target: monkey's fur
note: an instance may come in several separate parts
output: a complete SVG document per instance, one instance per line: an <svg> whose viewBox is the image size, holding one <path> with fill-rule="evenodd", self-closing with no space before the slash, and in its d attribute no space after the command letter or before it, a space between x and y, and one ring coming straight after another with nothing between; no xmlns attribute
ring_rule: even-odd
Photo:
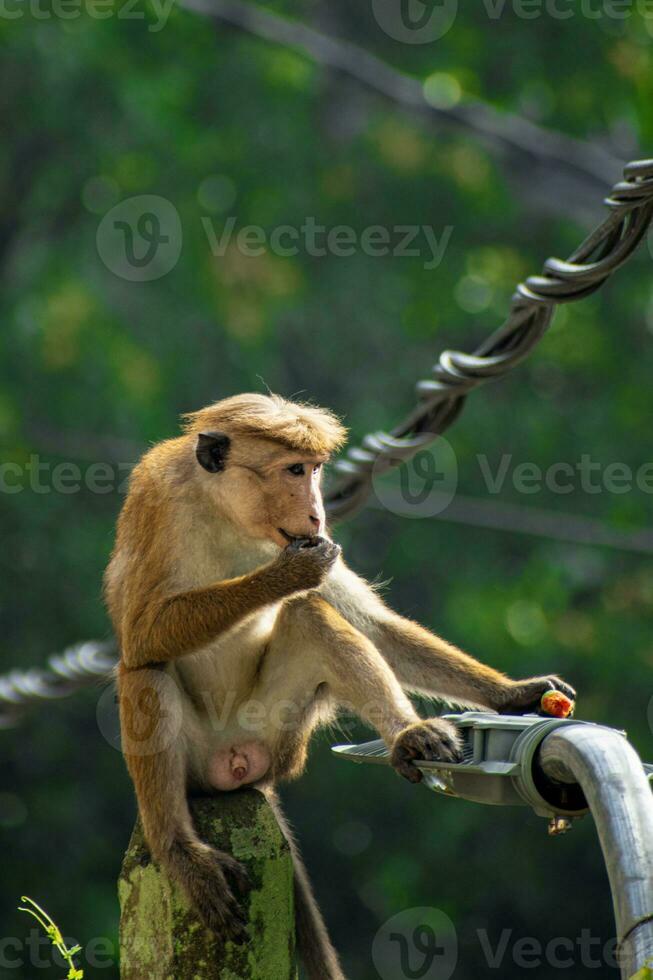
<svg viewBox="0 0 653 980"><path fill-rule="evenodd" d="M105 576L106 599L121 650L118 678L124 752L135 787L145 835L152 853L184 887L205 924L224 938L242 938L244 925L236 894L247 885L242 867L231 855L213 850L198 839L188 811L187 792L215 790L216 759L231 779L228 753L240 753L234 780L243 779L249 764L242 746L257 741L270 768L256 783L276 806L273 785L303 772L310 733L344 704L374 726L391 749L394 768L413 782L422 778L413 758L457 759L458 743L455 727L441 719L420 720L404 690L421 692L458 703L503 711L524 711L554 687L573 697L574 691L554 676L513 681L389 609L365 581L348 568L326 532L319 468L345 440L345 429L330 412L273 396L246 394L228 398L186 417L185 434L152 447L136 467L118 524L115 548ZM295 860L298 943L310 980L344 980L296 848L291 842Z"/></svg>

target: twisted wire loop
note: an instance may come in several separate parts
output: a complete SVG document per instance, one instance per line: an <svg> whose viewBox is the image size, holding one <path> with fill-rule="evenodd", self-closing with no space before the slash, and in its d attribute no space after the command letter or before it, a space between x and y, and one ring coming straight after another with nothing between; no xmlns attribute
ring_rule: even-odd
<svg viewBox="0 0 653 980"><path fill-rule="evenodd" d="M64 698L80 689L107 677L116 663L115 646L111 641L86 641L69 648L62 653L52 655L49 659L47 668L34 668L23 671L14 670L0 677L0 729L12 728L19 723L26 708L36 703Z"/></svg>
<svg viewBox="0 0 653 980"><path fill-rule="evenodd" d="M324 498L330 516L336 520L351 516L363 506L372 489L372 478L402 464L431 443L456 420L470 391L503 375L525 358L550 326L555 305L583 298L595 291L629 257L644 236L653 218L653 160L637 161L625 166L624 179L615 185L605 202L611 211L606 219L565 262L551 257L544 265L542 275L530 277L516 288L506 322L472 353L444 350L432 371L432 378L417 382L418 404L411 414L388 433L380 431L366 435L359 447L354 446L334 465L341 480ZM114 643L107 641L86 641L50 658L48 668L12 672L0 676L0 730L19 723L27 706L64 697L109 675L117 660Z"/></svg>
<svg viewBox="0 0 653 980"><path fill-rule="evenodd" d="M614 271L624 263L644 237L653 219L653 159L631 162L624 168L624 178L616 184L604 202L609 209L609 215L566 260L548 258L540 275L532 276L516 287L506 322L472 353L445 350L433 368L431 378L416 382L418 404L411 414L389 432L375 432L367 435L334 464L336 478L325 497L327 512L336 521L353 516L364 504L371 492L373 478L409 460L419 451L430 444L456 420L469 393L481 385L504 376L530 353L550 326L557 305L581 299L598 290Z"/></svg>

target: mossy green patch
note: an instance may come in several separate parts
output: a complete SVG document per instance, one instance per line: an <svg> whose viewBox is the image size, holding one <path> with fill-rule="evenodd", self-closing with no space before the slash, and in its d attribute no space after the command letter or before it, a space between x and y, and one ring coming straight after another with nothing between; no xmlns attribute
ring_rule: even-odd
<svg viewBox="0 0 653 980"><path fill-rule="evenodd" d="M160 867L150 861L140 824L136 826L125 857L119 883L121 911L121 980L243 980L296 980L293 880L292 859L288 845L264 796L250 789L214 797L191 800L194 823L202 839L219 849L228 851L245 864L252 887L243 901L246 906L249 941L245 944L221 943L215 935L204 928L189 905L184 894Z"/></svg>

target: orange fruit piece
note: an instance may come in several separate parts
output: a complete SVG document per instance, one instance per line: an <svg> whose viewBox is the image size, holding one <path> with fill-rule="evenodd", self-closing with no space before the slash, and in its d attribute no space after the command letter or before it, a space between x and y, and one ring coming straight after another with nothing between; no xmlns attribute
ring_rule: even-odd
<svg viewBox="0 0 653 980"><path fill-rule="evenodd" d="M566 718L572 715L575 707L575 702L559 691L547 691L542 696L540 704L542 711L546 714L558 718Z"/></svg>

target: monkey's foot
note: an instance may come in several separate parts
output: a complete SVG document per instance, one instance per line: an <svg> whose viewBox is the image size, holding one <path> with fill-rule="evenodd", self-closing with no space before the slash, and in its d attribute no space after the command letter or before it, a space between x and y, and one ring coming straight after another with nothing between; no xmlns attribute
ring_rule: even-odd
<svg viewBox="0 0 653 980"><path fill-rule="evenodd" d="M442 719L425 719L408 726L397 737L392 748L391 764L400 775L414 783L420 782L424 776L413 764L413 760L457 762L461 760L460 739L454 725Z"/></svg>
<svg viewBox="0 0 653 980"><path fill-rule="evenodd" d="M559 691L572 701L576 701L576 694L575 689L555 675L542 676L525 680L511 682L510 687L506 690L505 697L498 709L501 714L522 714L537 711L540 706L542 695L549 691Z"/></svg>
<svg viewBox="0 0 653 980"><path fill-rule="evenodd" d="M229 854L204 845L200 847L191 845L185 852L191 859L184 868L183 883L193 905L205 926L212 931L223 941L231 940L241 944L247 939L245 915L234 893L245 894L249 886L249 878L243 865Z"/></svg>

